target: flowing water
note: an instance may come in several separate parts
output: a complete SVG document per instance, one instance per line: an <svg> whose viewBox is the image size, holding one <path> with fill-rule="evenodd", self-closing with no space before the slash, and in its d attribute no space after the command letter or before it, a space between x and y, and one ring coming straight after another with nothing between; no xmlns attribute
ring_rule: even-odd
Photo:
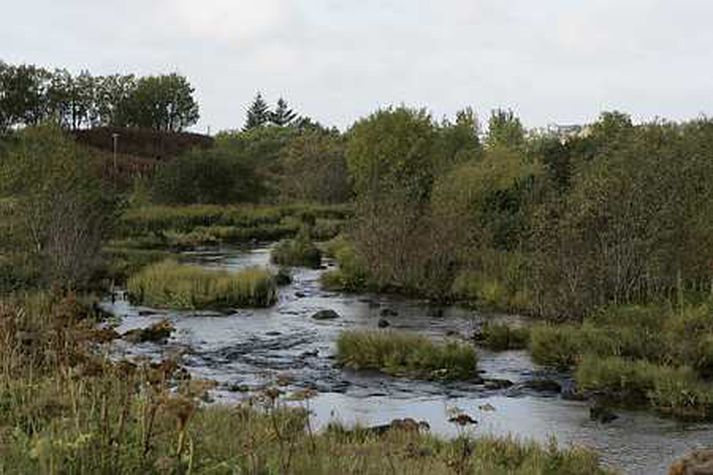
<svg viewBox="0 0 713 475"><path fill-rule="evenodd" d="M618 411L619 419L604 426L589 419L589 402L564 400L556 391L534 391L529 381L558 380L565 388L569 382L566 375L549 373L533 364L525 351L495 352L479 351L479 367L484 379L510 380L513 386L501 389L494 384L424 382L340 369L334 366L335 341L341 330L358 328L376 328L382 309L393 309L399 315L386 317L393 328L414 331L435 337L469 335L486 318L517 319L509 316L488 317L459 307L433 308L427 302L380 295L349 295L322 290L318 281L323 270L294 269L294 283L280 289L279 303L272 308L241 310L229 315L206 312L163 311L130 305L127 301L104 302L105 308L120 318L119 332L146 326L168 317L178 329L167 344L147 343L136 345L118 341L116 351L127 356L142 356L159 359L168 354L181 354L185 366L194 376L212 379L220 383L213 396L217 402L237 401L280 380L286 392L307 388L315 389L320 394L309 402L315 426L321 427L331 421L368 425L385 424L396 418L410 417L429 422L432 432L446 436L454 435L457 429L447 421L449 411L455 408L467 412L479 421L474 434L509 435L546 442L554 437L561 446L576 444L597 450L606 464L632 474L662 474L674 459L695 448L713 446L713 424L682 424L647 412ZM190 258L202 266L235 270L254 265L269 266L269 248L244 251L234 250L190 254ZM332 309L341 315L336 320L318 321L310 317L321 309Z"/></svg>

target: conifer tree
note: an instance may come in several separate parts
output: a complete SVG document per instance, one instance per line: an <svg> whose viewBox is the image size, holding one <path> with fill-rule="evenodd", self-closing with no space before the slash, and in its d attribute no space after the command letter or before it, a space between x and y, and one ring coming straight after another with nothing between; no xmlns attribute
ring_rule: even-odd
<svg viewBox="0 0 713 475"><path fill-rule="evenodd" d="M298 115L289 107L287 101L280 97L277 102L275 111L270 114L270 120L274 125L281 126L288 126L292 124Z"/></svg>
<svg viewBox="0 0 713 475"><path fill-rule="evenodd" d="M244 126L244 130L248 130L253 128L265 126L270 120L272 115L266 102L263 98L261 93L258 92L253 102L248 109L247 112L246 122Z"/></svg>

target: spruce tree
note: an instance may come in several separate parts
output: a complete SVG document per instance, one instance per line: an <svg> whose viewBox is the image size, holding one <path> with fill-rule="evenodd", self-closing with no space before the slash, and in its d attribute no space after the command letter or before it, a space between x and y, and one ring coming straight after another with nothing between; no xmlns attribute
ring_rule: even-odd
<svg viewBox="0 0 713 475"><path fill-rule="evenodd" d="M270 120L272 115L267 104L263 98L261 93L258 92L253 102L248 109L247 112L246 122L244 126L243 130L247 130L258 127L261 127L267 124Z"/></svg>
<svg viewBox="0 0 713 475"><path fill-rule="evenodd" d="M279 98L277 102L275 111L270 114L270 119L273 124L277 126L287 126L291 125L298 115L295 112L289 108L288 103L283 98Z"/></svg>

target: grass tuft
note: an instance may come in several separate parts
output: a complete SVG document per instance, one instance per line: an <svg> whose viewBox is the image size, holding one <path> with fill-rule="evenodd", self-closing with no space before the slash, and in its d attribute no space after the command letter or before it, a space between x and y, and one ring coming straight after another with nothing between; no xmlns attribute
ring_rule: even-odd
<svg viewBox="0 0 713 475"><path fill-rule="evenodd" d="M340 363L349 368L378 370L391 375L413 377L426 379L465 380L472 378L476 375L477 359L475 349L470 345L457 342L435 342L423 336L404 332L388 331L355 330L342 332L337 341L337 358Z"/></svg>
<svg viewBox="0 0 713 475"><path fill-rule="evenodd" d="M152 306L168 308L187 309L242 307L268 307L275 303L277 298L277 288L272 274L266 270L255 267L246 269L237 273L202 269L195 266L180 264L170 259L147 267L128 280L127 287L132 298L137 302Z"/></svg>

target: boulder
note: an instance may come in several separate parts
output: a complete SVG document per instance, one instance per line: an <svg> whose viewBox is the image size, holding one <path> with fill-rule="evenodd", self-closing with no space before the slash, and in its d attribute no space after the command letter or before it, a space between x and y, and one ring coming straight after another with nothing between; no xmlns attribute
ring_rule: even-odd
<svg viewBox="0 0 713 475"><path fill-rule="evenodd" d="M387 320L383 318L380 318L378 322L378 327L381 328L385 328L390 326L390 322Z"/></svg>
<svg viewBox="0 0 713 475"><path fill-rule="evenodd" d="M597 403L590 408L590 419L604 424L610 423L619 418L617 415L607 407L599 403Z"/></svg>
<svg viewBox="0 0 713 475"><path fill-rule="evenodd" d="M276 286L285 286L291 284L293 280L291 274L289 270L281 267L274 277Z"/></svg>
<svg viewBox="0 0 713 475"><path fill-rule="evenodd" d="M327 320L336 319L340 317L338 313L332 310L321 310L312 315L312 318L316 320Z"/></svg>
<svg viewBox="0 0 713 475"><path fill-rule="evenodd" d="M668 474L671 475L713 475L713 449L705 449L701 450L696 450L675 462L670 468Z"/></svg>
<svg viewBox="0 0 713 475"><path fill-rule="evenodd" d="M484 379L484 383L485 389L492 390L496 390L509 388L509 387L513 386L513 382L509 380L492 378L493 379Z"/></svg>
<svg viewBox="0 0 713 475"><path fill-rule="evenodd" d="M385 308L380 311L380 316L383 317L393 317L398 316L398 312L397 311L390 308Z"/></svg>
<svg viewBox="0 0 713 475"><path fill-rule="evenodd" d="M561 393L562 387L560 383L552 379L541 378L531 380L524 383L524 387L531 389L535 391L548 392L552 392Z"/></svg>
<svg viewBox="0 0 713 475"><path fill-rule="evenodd" d="M123 334L122 338L130 343L157 342L162 342L168 339L175 328L169 320L163 320L155 324L154 324L147 328L143 328L130 330Z"/></svg>

